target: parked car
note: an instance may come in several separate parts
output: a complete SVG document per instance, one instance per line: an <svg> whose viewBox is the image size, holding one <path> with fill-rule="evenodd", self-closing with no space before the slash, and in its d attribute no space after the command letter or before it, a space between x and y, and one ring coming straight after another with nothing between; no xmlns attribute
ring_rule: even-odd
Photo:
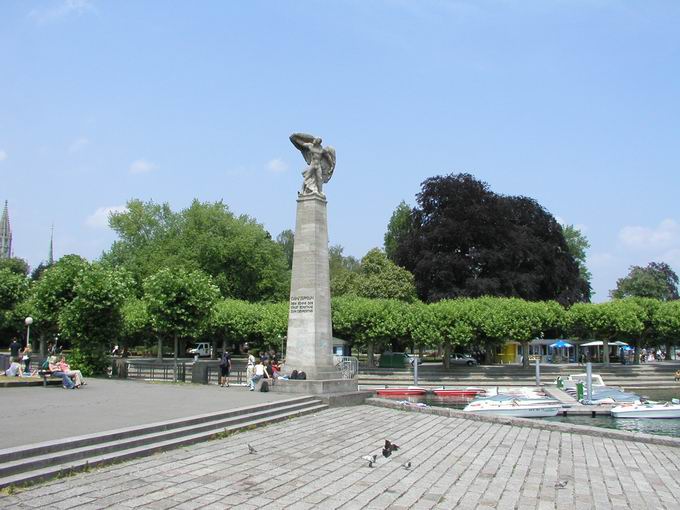
<svg viewBox="0 0 680 510"><path fill-rule="evenodd" d="M456 353L450 355L449 360L450 365L463 365L472 366L477 365L476 359L468 355Z"/></svg>
<svg viewBox="0 0 680 510"><path fill-rule="evenodd" d="M200 357L204 357L211 356L212 348L209 342L199 342L192 348L188 350L188 353L193 356L197 355Z"/></svg>

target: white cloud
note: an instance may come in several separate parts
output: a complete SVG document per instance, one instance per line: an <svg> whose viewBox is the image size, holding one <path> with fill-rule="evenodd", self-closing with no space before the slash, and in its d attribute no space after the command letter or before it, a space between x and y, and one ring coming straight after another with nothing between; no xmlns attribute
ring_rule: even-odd
<svg viewBox="0 0 680 510"><path fill-rule="evenodd" d="M139 159L131 163L129 170L129 172L133 174L146 173L154 171L160 167L158 165L152 162L143 159Z"/></svg>
<svg viewBox="0 0 680 510"><path fill-rule="evenodd" d="M289 168L287 163L285 163L281 158L276 158L271 160L267 164L267 168L271 171L275 173L280 173L284 172Z"/></svg>
<svg viewBox="0 0 680 510"><path fill-rule="evenodd" d="M0 150L0 161L3 161L7 159L8 157L8 155L6 151L4 150Z"/></svg>
<svg viewBox="0 0 680 510"><path fill-rule="evenodd" d="M654 228L639 226L626 226L621 229L619 233L619 240L626 246L633 248L643 248L650 249L669 248L680 241L680 225L674 219L664 219L659 225Z"/></svg>
<svg viewBox="0 0 680 510"><path fill-rule="evenodd" d="M86 137L80 136L82 137L80 137L73 141L69 147L69 151L70 153L74 153L78 152L88 146L90 142Z"/></svg>
<svg viewBox="0 0 680 510"><path fill-rule="evenodd" d="M85 222L87 226L94 228L105 228L108 226L109 218L112 213L117 213L127 211L126 206L122 205L117 206L101 207L96 210L92 215L88 216Z"/></svg>
<svg viewBox="0 0 680 510"><path fill-rule="evenodd" d="M28 13L28 17L38 24L43 24L50 23L71 15L82 15L91 12L95 12L96 10L91 0L62 0L48 7L35 8Z"/></svg>

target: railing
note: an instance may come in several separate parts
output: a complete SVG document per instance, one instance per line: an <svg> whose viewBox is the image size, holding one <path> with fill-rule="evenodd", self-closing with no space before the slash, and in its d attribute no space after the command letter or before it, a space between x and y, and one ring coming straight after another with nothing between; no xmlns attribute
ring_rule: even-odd
<svg viewBox="0 0 680 510"><path fill-rule="evenodd" d="M245 369L232 369L228 379L230 384L243 384L248 382L245 379ZM219 366L207 366L207 380L208 384L218 384L220 376L220 370Z"/></svg>
<svg viewBox="0 0 680 510"><path fill-rule="evenodd" d="M175 381L175 363L165 363L142 361L129 361L127 364L127 377L131 379L135 379L171 381ZM177 364L177 381L185 382L187 374L187 363L182 362Z"/></svg>
<svg viewBox="0 0 680 510"><path fill-rule="evenodd" d="M351 379L355 378L358 374L359 368L359 363L357 357L347 356L338 356L334 355L333 357L335 366L339 371L343 379Z"/></svg>

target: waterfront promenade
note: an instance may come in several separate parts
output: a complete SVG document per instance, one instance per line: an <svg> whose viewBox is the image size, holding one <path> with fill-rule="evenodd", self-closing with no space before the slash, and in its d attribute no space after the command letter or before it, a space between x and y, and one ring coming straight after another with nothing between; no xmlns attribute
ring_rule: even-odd
<svg viewBox="0 0 680 510"><path fill-rule="evenodd" d="M644 509L679 508L680 480L680 448L485 422L363 405L349 408L336 408L209 442L83 473L0 497L1 508L103 508L188 509L201 508L336 509L476 508L491 509ZM379 453L385 438L402 447L386 460ZM378 453L377 465L371 469L361 456ZM248 442L259 451L249 455ZM402 467L410 461L411 469Z"/></svg>

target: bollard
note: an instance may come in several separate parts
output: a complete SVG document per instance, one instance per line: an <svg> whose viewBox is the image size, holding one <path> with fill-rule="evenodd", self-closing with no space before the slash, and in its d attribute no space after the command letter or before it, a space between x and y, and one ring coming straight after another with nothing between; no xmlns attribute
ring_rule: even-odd
<svg viewBox="0 0 680 510"><path fill-rule="evenodd" d="M536 361L536 386L540 386L541 385L540 372L540 359L537 358Z"/></svg>
<svg viewBox="0 0 680 510"><path fill-rule="evenodd" d="M414 370L414 385L417 386L418 384L418 363L419 359L418 356L414 356L413 366Z"/></svg>
<svg viewBox="0 0 680 510"><path fill-rule="evenodd" d="M586 396L588 401L592 401L592 363L587 361L586 366Z"/></svg>

